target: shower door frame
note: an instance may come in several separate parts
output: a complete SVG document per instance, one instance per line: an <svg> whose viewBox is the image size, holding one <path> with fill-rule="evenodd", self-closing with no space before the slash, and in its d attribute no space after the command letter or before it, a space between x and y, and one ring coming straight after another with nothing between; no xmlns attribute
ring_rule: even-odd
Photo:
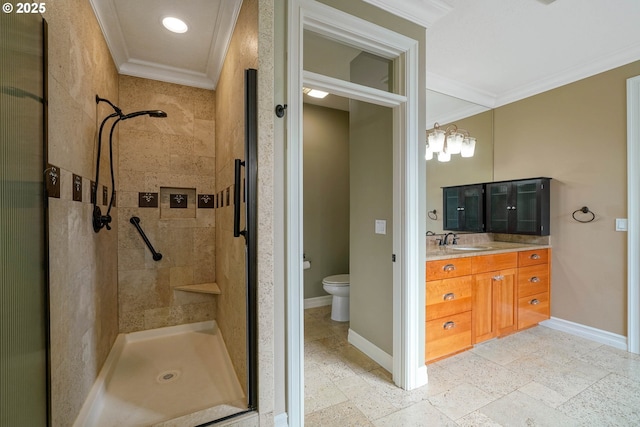
<svg viewBox="0 0 640 427"><path fill-rule="evenodd" d="M628 207L627 256L627 306L628 310L627 329L627 348L629 352L640 354L640 268L637 263L640 258L640 201L637 196L640 192L640 76L627 79L627 203Z"/></svg>
<svg viewBox="0 0 640 427"><path fill-rule="evenodd" d="M393 265L393 380L399 386L409 391L427 383L427 371L422 354L424 349L424 247L419 219L426 215L426 207L421 203L419 178L424 170L424 165L420 165L421 154L418 112L418 42L412 39L317 2L289 1L288 18L288 99L286 145L286 231L287 365L287 411L290 425L304 425L304 367L303 297L302 286L303 282L302 165L302 85L306 84L345 97L393 108L393 163L394 221L393 250L397 260ZM304 28L395 61L396 86L402 89L400 95L305 71L302 66Z"/></svg>

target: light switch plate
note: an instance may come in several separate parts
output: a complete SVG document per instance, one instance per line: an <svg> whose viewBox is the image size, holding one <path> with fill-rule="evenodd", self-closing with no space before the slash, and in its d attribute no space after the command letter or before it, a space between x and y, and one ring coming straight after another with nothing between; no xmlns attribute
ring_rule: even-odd
<svg viewBox="0 0 640 427"><path fill-rule="evenodd" d="M627 231L628 227L628 220L625 218L616 218L615 229L617 231Z"/></svg>
<svg viewBox="0 0 640 427"><path fill-rule="evenodd" d="M375 220L375 233L378 234L386 234L386 220Z"/></svg>

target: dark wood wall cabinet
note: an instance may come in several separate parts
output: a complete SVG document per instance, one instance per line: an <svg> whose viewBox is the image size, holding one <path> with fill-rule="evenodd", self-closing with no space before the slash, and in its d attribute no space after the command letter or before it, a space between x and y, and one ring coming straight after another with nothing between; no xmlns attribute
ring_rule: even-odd
<svg viewBox="0 0 640 427"><path fill-rule="evenodd" d="M453 231L486 232L510 234L518 234L546 236L550 234L550 178L542 177L526 179L494 182L450 187L443 187L443 229Z"/></svg>
<svg viewBox="0 0 640 427"><path fill-rule="evenodd" d="M484 211L485 207L484 198L484 184L476 184L463 186L447 187L443 188L444 226L444 230L461 231L469 231L480 232L484 231Z"/></svg>

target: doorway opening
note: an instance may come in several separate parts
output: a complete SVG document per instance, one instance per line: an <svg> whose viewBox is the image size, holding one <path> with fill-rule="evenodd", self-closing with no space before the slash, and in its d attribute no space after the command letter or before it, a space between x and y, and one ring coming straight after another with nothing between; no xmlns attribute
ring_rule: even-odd
<svg viewBox="0 0 640 427"><path fill-rule="evenodd" d="M419 164L422 158L418 114L417 41L398 34L321 4L292 2L289 9L289 50L287 130L285 215L287 219L286 230L287 323L288 389L288 415L292 424L303 425L304 414L303 291L303 258L305 253L303 237L303 118L302 87L313 88L351 99L384 107L391 111L392 123L392 224L386 223L392 230L392 251L387 254L392 271L392 299L386 303L391 307L391 350L389 363L395 384L403 388L411 389L426 383L426 368L424 364L424 328L419 325L425 309L419 304L424 298L424 287L415 285L424 282L424 249L421 237L425 226L418 220L425 215L424 198L421 194L419 175L424 173L424 165ZM337 76L328 71L310 68L302 60L304 51L305 61L314 56L304 48L305 36L308 32L327 39L343 47L360 49L367 56L382 58L373 62L387 63L388 79L365 81ZM320 60L329 60L331 56L319 55ZM386 85L386 89L377 88L379 84ZM350 73L352 68L347 64L346 70ZM379 343L373 347L385 346Z"/></svg>
<svg viewBox="0 0 640 427"><path fill-rule="evenodd" d="M303 115L304 138L303 143L304 243L305 263L304 274L305 312L304 316L305 346L305 412L307 417L322 417L323 410L334 404L347 400L349 384L355 381L385 381L392 384L391 375L393 368L393 262L391 256L393 252L393 109L370 103L329 95L318 101L306 94Z"/></svg>

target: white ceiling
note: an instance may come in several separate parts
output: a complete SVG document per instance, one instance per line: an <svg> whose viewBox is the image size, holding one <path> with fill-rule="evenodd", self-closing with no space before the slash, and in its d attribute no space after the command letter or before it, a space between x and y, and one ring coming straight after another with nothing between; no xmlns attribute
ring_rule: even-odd
<svg viewBox="0 0 640 427"><path fill-rule="evenodd" d="M427 87L490 107L500 106L640 59L640 0L446 0L453 8L427 28ZM428 0L402 0L402 3L422 3ZM399 0L378 0L398 5Z"/></svg>
<svg viewBox="0 0 640 427"><path fill-rule="evenodd" d="M120 73L130 75L209 89L215 89L240 8L243 0L90 0L115 63ZM172 33L163 27L161 21L166 16L173 16L182 19L189 27L189 31L183 34Z"/></svg>
<svg viewBox="0 0 640 427"><path fill-rule="evenodd" d="M489 107L500 106L640 59L640 0L363 0L427 27L427 88ZM90 0L120 73L210 89L215 88L242 0ZM167 14L179 17L188 23L192 30L182 35L170 33L161 26L160 21Z"/></svg>

